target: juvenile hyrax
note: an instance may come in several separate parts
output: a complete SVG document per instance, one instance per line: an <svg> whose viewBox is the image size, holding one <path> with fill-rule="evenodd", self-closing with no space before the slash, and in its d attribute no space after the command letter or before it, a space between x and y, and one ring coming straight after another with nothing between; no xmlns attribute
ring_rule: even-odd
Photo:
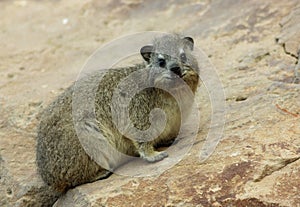
<svg viewBox="0 0 300 207"><path fill-rule="evenodd" d="M130 156L139 156L143 159L149 162L153 162L161 160L168 156L164 151L160 152L155 150L157 146L171 142L178 134L181 124L182 113L175 98L168 92L161 88L167 87L175 93L179 94L178 97L183 101L188 98L182 88L182 83L188 86L194 96L199 81L197 61L192 54L194 43L192 38L188 37L181 38L179 35L166 35L161 37L154 39L153 44L142 47L140 51L145 63L129 67L106 70L104 77L101 71L93 72L77 82L70 87L51 104L45 110L41 116L41 121L38 129L37 146L37 160L38 170L41 176L46 183L59 194L64 192L68 189L81 184L94 181L104 177L108 174L107 170L97 164L92 157L87 154L80 143L78 137L78 131L75 130L74 119L72 108L72 101L75 86L82 92L87 91L94 85L96 85L94 103L95 109L96 129L93 131L103 134L110 145L120 152ZM147 79L154 86L145 89L136 94L130 102L129 109L129 117L134 127L142 131L148 129L151 125L149 117L150 111L156 108L160 108L165 112L166 118L166 124L164 130L155 139L149 140L143 140L143 137L137 140L122 135L112 120L111 102L114 91L120 82L134 72L139 70L148 69L146 73ZM85 127L89 130L94 127L87 121ZM192 102L187 102L187 108L191 108ZM84 105L81 110L85 110Z"/></svg>

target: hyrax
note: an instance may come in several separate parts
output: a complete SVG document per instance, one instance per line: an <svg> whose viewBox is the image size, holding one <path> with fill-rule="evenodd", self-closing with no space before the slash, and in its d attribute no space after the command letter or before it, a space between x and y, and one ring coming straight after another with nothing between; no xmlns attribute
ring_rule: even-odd
<svg viewBox="0 0 300 207"><path fill-rule="evenodd" d="M143 159L149 162L154 162L159 161L167 157L167 153L163 151L161 152L154 150L157 146L171 142L175 138L179 131L181 123L181 114L177 102L171 94L161 89L161 86L165 86L179 94L179 98L183 100L187 98L185 94L181 89L180 83L185 82L194 95L199 80L197 60L192 54L194 43L192 38L188 37L183 38L178 35L166 35L161 37L154 39L153 44L144 46L139 50L145 62L131 67L109 69L102 78L100 71L93 72L80 80L76 82L76 87L80 86L80 90L84 91L89 89L90 85L97 85L95 93L95 116L97 127L100 129L95 131L104 135L106 140L118 151L130 156L139 156ZM93 158L89 156L83 148L78 138L73 121L72 100L75 84L73 84L51 104L42 112L37 138L37 160L38 170L43 180L53 189L59 194L64 192L68 189L81 184L94 181L108 175L108 171L96 163ZM111 103L114 90L123 79L134 72L143 69L149 69L145 75L154 87L144 89L133 97L130 103L129 108L130 120L137 129L142 130L146 130L151 124L149 120L149 114L152 109L159 108L165 112L166 116L166 124L162 133L154 139L150 140L143 140L142 136L137 141L120 133L112 119ZM91 125L87 122L86 126L90 131ZM191 103L188 102L187 108L191 108Z"/></svg>

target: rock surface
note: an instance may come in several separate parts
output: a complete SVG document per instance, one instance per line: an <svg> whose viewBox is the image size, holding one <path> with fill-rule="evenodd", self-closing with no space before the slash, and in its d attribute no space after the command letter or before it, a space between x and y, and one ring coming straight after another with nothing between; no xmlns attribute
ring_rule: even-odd
<svg viewBox="0 0 300 207"><path fill-rule="evenodd" d="M226 121L222 139L211 157L203 162L199 162L199 152L210 128L210 104L205 87L199 89L199 103L201 114L201 129L191 150L178 164L158 176L145 178L127 177L115 174L106 179L74 188L58 200L55 206L300 206L300 85L294 81L294 70L296 66L300 41L299 12L300 5L297 0L282 1L276 0L258 1L228 0L198 1L194 0L182 1L171 0L165 1L126 0L84 1L77 0L55 1L19 1L0 1L0 55L1 59L0 74L0 206L27 206L36 202L33 206L37 206L40 198L34 196L44 185L36 171L35 158L35 136L39 112L76 79L85 60L100 46L122 35L151 30L183 33L194 37L197 47L203 49L216 69L226 94Z"/></svg>

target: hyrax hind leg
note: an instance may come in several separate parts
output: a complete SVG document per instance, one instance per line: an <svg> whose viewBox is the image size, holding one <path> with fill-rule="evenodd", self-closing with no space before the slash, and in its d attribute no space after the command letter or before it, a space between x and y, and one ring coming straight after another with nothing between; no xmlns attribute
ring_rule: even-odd
<svg viewBox="0 0 300 207"><path fill-rule="evenodd" d="M168 156L167 152L163 151L159 152L160 151L155 151L152 143L150 142L146 142L144 143L135 143L136 146L140 157L149 162L154 162L162 160Z"/></svg>

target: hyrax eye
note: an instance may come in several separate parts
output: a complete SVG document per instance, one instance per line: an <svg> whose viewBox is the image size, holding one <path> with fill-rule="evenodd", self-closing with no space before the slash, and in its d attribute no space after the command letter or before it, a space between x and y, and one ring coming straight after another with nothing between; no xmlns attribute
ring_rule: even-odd
<svg viewBox="0 0 300 207"><path fill-rule="evenodd" d="M181 61L184 63L187 61L187 58L185 53L182 53L180 56Z"/></svg>
<svg viewBox="0 0 300 207"><path fill-rule="evenodd" d="M165 59L161 58L159 58L158 61L159 66L161 67L165 67L166 63Z"/></svg>

